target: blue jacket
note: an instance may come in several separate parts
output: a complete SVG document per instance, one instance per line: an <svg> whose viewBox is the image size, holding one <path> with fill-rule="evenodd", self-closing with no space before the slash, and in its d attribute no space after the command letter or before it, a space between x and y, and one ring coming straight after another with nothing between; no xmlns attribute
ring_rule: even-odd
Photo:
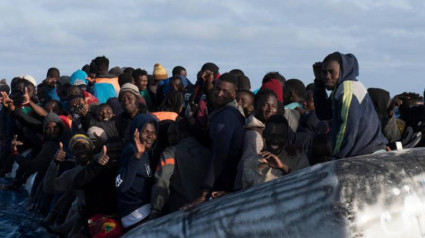
<svg viewBox="0 0 425 238"><path fill-rule="evenodd" d="M351 157L365 154L369 154L381 149L385 149L388 142L384 135L381 132L381 126L370 97L365 87L356 78L359 74L359 68L357 60L354 55L350 54L340 54L342 62L340 66L340 73L337 85L329 97L326 92L324 82L315 82L314 98L317 117L322 120L327 120L332 119L332 134L333 156L337 158Z"/></svg>
<svg viewBox="0 0 425 238"><path fill-rule="evenodd" d="M134 153L136 150L133 137L132 140L125 148L120 159L120 166L118 174L116 178L116 182L118 205L118 211L120 216L125 216L144 205L150 203L151 191L154 180L154 168L152 166L149 155L152 150L146 151L143 154L141 159L134 158ZM133 120L130 126L130 132L132 136L136 128L141 132L144 125L149 122L154 121L156 128L156 132L158 135L158 123L154 116L150 114L138 114Z"/></svg>

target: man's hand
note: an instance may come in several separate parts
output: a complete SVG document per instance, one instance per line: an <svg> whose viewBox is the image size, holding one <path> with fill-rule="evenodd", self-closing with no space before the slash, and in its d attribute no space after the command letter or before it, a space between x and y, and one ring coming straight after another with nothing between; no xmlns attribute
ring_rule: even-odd
<svg viewBox="0 0 425 238"><path fill-rule="evenodd" d="M264 151L259 153L259 155L264 158L263 159L262 162L268 164L270 167L283 170L286 173L290 172L289 171L289 167L285 164L275 155L267 151Z"/></svg>
<svg viewBox="0 0 425 238"><path fill-rule="evenodd" d="M13 138L11 142L11 149L12 153L18 152L18 151L17 147L23 145L23 142L19 141L18 140L18 136L15 134L13 137Z"/></svg>
<svg viewBox="0 0 425 238"><path fill-rule="evenodd" d="M8 110L13 112L15 109L16 108L12 99L10 99L10 98L6 92L0 92L3 97L3 102L2 102L4 107L7 108L8 108Z"/></svg>
<svg viewBox="0 0 425 238"><path fill-rule="evenodd" d="M54 88L56 85L56 83L58 79L53 77L47 77L45 81L47 86L50 88Z"/></svg>
<svg viewBox="0 0 425 238"><path fill-rule="evenodd" d="M146 148L144 144L140 141L140 134L138 129L136 129L133 135L134 141L135 141L136 151L134 155L137 159L141 159L143 154L144 153Z"/></svg>
<svg viewBox="0 0 425 238"><path fill-rule="evenodd" d="M315 75L315 82L316 80L318 81L322 81L322 62L317 62L315 63L314 63L312 67L313 67L314 77Z"/></svg>
<svg viewBox="0 0 425 238"><path fill-rule="evenodd" d="M107 164L109 161L109 156L107 154L107 148L104 144L103 149L100 155L100 156L97 161L99 165L103 166Z"/></svg>
<svg viewBox="0 0 425 238"><path fill-rule="evenodd" d="M206 83L206 89L209 90L213 88L214 86L214 73L209 70L204 70L206 71L203 71L201 76L202 80Z"/></svg>
<svg viewBox="0 0 425 238"><path fill-rule="evenodd" d="M203 203L208 199L210 192L208 190L204 190L201 196L193 201L187 204L180 208L180 210L187 210L197 206Z"/></svg>
<svg viewBox="0 0 425 238"><path fill-rule="evenodd" d="M28 89L26 86L24 89L24 93L22 97L23 101L22 105L23 104L26 104L30 102L30 98L29 94Z"/></svg>
<svg viewBox="0 0 425 238"><path fill-rule="evenodd" d="M59 163L64 161L66 157L66 153L63 148L63 143L61 142L59 142L59 148L56 153L54 158L55 162Z"/></svg>

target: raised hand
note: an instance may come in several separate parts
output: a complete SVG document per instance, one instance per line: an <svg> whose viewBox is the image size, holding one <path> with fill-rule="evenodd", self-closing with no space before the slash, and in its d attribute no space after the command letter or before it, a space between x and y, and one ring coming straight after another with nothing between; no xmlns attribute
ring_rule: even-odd
<svg viewBox="0 0 425 238"><path fill-rule="evenodd" d="M17 146L19 146L23 145L23 142L19 141L18 140L18 136L16 135L14 135L12 140L11 143L11 148L12 152L16 152L18 151Z"/></svg>
<svg viewBox="0 0 425 238"><path fill-rule="evenodd" d="M63 143L61 142L59 142L59 148L56 153L54 158L56 163L57 161L58 163L64 161L66 157L66 153L63 148Z"/></svg>
<svg viewBox="0 0 425 238"><path fill-rule="evenodd" d="M99 165L103 166L107 164L109 161L109 156L107 154L107 148L104 144L101 154L100 152L100 155L97 161Z"/></svg>
<svg viewBox="0 0 425 238"><path fill-rule="evenodd" d="M2 91L3 92L0 92L3 98L3 102L2 102L4 107L9 109L9 111L13 111L15 110L15 106L13 100L11 99L10 98L7 93Z"/></svg>
<svg viewBox="0 0 425 238"><path fill-rule="evenodd" d="M134 140L136 149L135 155L134 155L137 159L141 159L142 156L146 149L144 144L140 141L140 134L138 129L136 129L133 135Z"/></svg>
<svg viewBox="0 0 425 238"><path fill-rule="evenodd" d="M270 167L283 170L286 173L290 172L289 171L289 167L285 164L275 155L267 151L264 151L259 153L260 156L263 157L262 162L268 164Z"/></svg>
<svg viewBox="0 0 425 238"><path fill-rule="evenodd" d="M30 98L29 94L28 89L29 88L25 87L23 97L22 95L23 100L23 104L26 104L30 102Z"/></svg>

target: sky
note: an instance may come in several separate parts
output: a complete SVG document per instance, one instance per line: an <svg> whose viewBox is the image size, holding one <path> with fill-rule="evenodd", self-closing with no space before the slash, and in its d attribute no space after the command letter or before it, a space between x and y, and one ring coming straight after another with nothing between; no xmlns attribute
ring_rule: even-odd
<svg viewBox="0 0 425 238"><path fill-rule="evenodd" d="M213 62L219 66L221 73L240 68L251 80L252 90L258 88L264 75L271 71L278 71L288 79L295 78L302 80L306 85L313 81L312 64L325 58L328 54L336 51L354 54L359 61L360 73L358 79L367 87L379 87L388 90L392 96L405 91L423 94L425 86L425 0L316 0L219 1L190 0L174 1L163 0L149 1L124 0L118 1L101 0L47 1L0 1L0 78L6 78L8 83L15 76L31 74L39 84L45 78L48 68L57 67L63 75L69 75L98 56L105 55L110 61L110 66L142 68L152 74L154 63L161 63L170 74L174 66L181 65L187 69L189 78L193 83L196 79L196 74L205 62Z"/></svg>

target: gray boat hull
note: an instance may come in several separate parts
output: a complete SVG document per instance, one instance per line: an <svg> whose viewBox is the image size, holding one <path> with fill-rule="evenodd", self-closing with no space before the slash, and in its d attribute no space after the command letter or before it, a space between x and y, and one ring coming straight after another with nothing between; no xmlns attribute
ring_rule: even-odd
<svg viewBox="0 0 425 238"><path fill-rule="evenodd" d="M145 223L128 232L124 237L317 237L425 237L425 148L420 148L386 153L368 155L328 162L310 167L281 178L207 202L187 211L180 211Z"/></svg>

